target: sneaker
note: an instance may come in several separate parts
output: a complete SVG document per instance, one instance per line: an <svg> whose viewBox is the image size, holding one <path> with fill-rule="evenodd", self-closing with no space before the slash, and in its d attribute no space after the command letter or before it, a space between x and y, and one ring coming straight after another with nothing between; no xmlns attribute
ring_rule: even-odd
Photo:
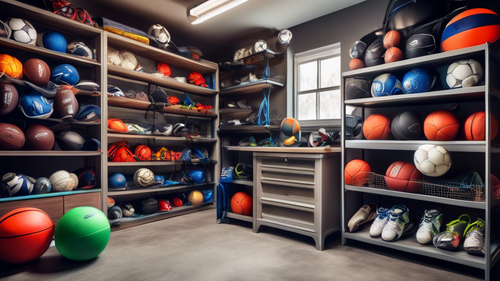
<svg viewBox="0 0 500 281"><path fill-rule="evenodd" d="M375 237L380 236L382 232L383 229L387 223L389 217L390 211L390 209L386 209L386 208L381 207L377 209L377 216L371 225L370 230L370 236Z"/></svg>
<svg viewBox="0 0 500 281"><path fill-rule="evenodd" d="M458 248L464 236L464 233L467 227L470 223L470 217L466 214L462 214L459 218L448 223L445 231L438 234L433 238L433 242L434 246L438 248L445 249L454 250Z"/></svg>
<svg viewBox="0 0 500 281"><path fill-rule="evenodd" d="M442 219L443 214L441 213L440 209L432 209L428 210L425 210L423 217L421 218L418 230L416 234L416 238L418 242L422 244L426 244L431 243L434 236L440 232L441 225L443 224L443 217Z"/></svg>
<svg viewBox="0 0 500 281"><path fill-rule="evenodd" d="M399 239L405 231L409 230L414 225L409 223L409 209L405 205L399 204L395 206L390 210L390 214L387 223L384 227L382 231L381 236L382 240L389 242L395 241Z"/></svg>
<svg viewBox="0 0 500 281"><path fill-rule="evenodd" d="M485 223L483 219L478 218L476 221L468 225L465 231L464 249L467 253L477 255L484 255L484 241Z"/></svg>

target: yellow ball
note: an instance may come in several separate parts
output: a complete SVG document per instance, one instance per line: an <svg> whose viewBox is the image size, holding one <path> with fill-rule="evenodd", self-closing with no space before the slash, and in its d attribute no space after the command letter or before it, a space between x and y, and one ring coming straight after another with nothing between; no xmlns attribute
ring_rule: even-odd
<svg viewBox="0 0 500 281"><path fill-rule="evenodd" d="M197 207L202 205L204 198L203 193L199 191L195 190L196 191L191 191L188 196L188 200L193 207Z"/></svg>

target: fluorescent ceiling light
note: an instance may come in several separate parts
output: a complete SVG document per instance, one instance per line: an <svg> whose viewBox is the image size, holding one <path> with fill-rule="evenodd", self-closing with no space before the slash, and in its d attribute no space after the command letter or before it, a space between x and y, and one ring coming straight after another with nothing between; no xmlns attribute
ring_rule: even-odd
<svg viewBox="0 0 500 281"><path fill-rule="evenodd" d="M204 2L189 9L188 15L196 19L190 23L194 25L201 23L213 17L231 9L249 0L209 0Z"/></svg>

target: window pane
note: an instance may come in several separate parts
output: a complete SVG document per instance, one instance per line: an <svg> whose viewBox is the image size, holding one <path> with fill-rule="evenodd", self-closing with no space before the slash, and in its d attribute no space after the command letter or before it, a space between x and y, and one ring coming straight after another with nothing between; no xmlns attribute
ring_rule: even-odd
<svg viewBox="0 0 500 281"><path fill-rule="evenodd" d="M340 56L326 59L320 61L321 65L321 73L320 82L321 88L336 86L340 86L341 80L340 69Z"/></svg>
<svg viewBox="0 0 500 281"><path fill-rule="evenodd" d="M307 94L299 95L298 98L298 120L315 120L316 118L316 93L310 93L312 94Z"/></svg>
<svg viewBox="0 0 500 281"><path fill-rule="evenodd" d="M319 119L340 119L341 103L341 99L340 90L334 90L328 91L320 92L319 96L320 100L320 114Z"/></svg>
<svg viewBox="0 0 500 281"><path fill-rule="evenodd" d="M299 91L303 91L312 90L317 88L317 61L313 61L313 62L306 63L299 65Z"/></svg>

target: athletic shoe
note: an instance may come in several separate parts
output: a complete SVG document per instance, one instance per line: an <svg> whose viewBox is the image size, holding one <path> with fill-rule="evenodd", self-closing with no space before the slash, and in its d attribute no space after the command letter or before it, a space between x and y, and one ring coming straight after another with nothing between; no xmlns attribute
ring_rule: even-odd
<svg viewBox="0 0 500 281"><path fill-rule="evenodd" d="M387 223L384 227L382 231L381 236L382 240L389 242L392 242L397 240L402 236L403 232L408 231L414 225L409 223L409 209L404 205L398 204L391 209L389 217Z"/></svg>
<svg viewBox="0 0 500 281"><path fill-rule="evenodd" d="M464 232L470 223L470 217L466 214L462 214L459 218L450 222L446 225L447 227L445 231L438 234L433 238L433 242L434 246L438 248L445 249L454 250L458 248L464 236Z"/></svg>
<svg viewBox="0 0 500 281"><path fill-rule="evenodd" d="M157 124L153 127L155 128L154 133L156 135L163 135L168 136L172 134L173 129L173 125L169 124Z"/></svg>
<svg viewBox="0 0 500 281"><path fill-rule="evenodd" d="M377 209L376 205L374 204L366 204L368 205L363 205L352 217L348 222L348 226L349 232L353 232L357 230L360 226L375 219L376 215L375 209Z"/></svg>
<svg viewBox="0 0 500 281"><path fill-rule="evenodd" d="M440 209L432 209L428 210L425 210L423 217L421 218L418 230L416 234L416 238L418 242L422 244L426 244L431 243L435 235L439 233L441 226L443 223L443 217L442 219L443 214L441 213Z"/></svg>
<svg viewBox="0 0 500 281"><path fill-rule="evenodd" d="M383 229L387 223L389 217L390 211L390 209L386 209L386 208L381 207L377 209L377 216L371 225L370 230L370 236L375 237L380 236L383 230Z"/></svg>
<svg viewBox="0 0 500 281"><path fill-rule="evenodd" d="M464 249L467 253L477 255L484 255L484 241L485 223L483 219L478 218L476 221L468 225L465 231Z"/></svg>

